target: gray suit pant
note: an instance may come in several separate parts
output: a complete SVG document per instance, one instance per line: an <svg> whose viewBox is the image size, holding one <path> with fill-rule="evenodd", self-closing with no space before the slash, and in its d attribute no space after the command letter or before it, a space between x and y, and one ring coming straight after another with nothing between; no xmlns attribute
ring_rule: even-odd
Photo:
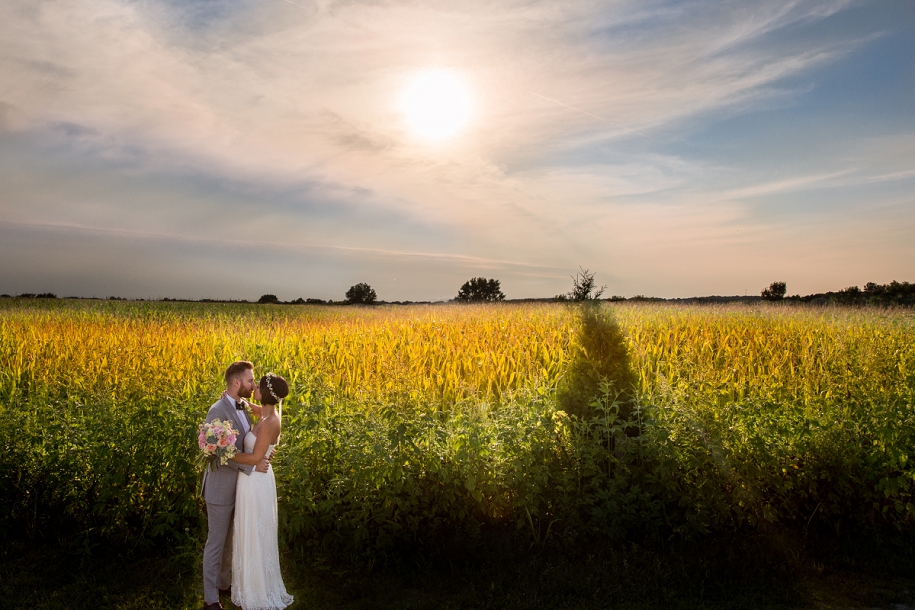
<svg viewBox="0 0 915 610"><path fill-rule="evenodd" d="M234 509L234 504L224 505L211 504L207 502L208 535L203 555L204 601L208 604L219 602L219 589L227 589L231 583L230 576L232 560Z"/></svg>

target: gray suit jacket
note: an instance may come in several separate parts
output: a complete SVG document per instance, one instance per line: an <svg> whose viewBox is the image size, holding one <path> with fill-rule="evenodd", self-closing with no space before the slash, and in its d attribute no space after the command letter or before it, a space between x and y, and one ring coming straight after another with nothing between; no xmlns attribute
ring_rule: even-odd
<svg viewBox="0 0 915 610"><path fill-rule="evenodd" d="M215 471L207 470L204 475L201 492L206 502L211 504L224 505L234 504L238 472L242 472L248 475L254 470L253 466L239 464L230 460L226 465L218 465ZM231 398L225 397L213 404L208 410L206 422L210 422L216 419L232 421L234 430L238 431L235 443L238 453L244 452L244 439L246 435L245 429L242 425L241 418L245 418L249 431L251 427L250 417L246 411L236 409Z"/></svg>

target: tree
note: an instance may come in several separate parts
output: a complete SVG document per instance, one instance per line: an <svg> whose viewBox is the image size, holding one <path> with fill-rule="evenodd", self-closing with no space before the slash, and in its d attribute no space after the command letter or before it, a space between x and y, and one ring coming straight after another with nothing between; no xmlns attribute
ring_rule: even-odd
<svg viewBox="0 0 915 610"><path fill-rule="evenodd" d="M367 283L358 283L350 288L345 294L346 300L352 304L373 304L376 299L376 292Z"/></svg>
<svg viewBox="0 0 915 610"><path fill-rule="evenodd" d="M275 304L280 302L277 296L272 294L264 294L259 298L258 303L263 304L271 303Z"/></svg>
<svg viewBox="0 0 915 610"><path fill-rule="evenodd" d="M598 289L596 285L594 274L580 267L579 273L572 277L573 281L573 290L567 295L569 300L576 301L584 301L597 300L606 289L606 284Z"/></svg>
<svg viewBox="0 0 915 610"><path fill-rule="evenodd" d="M777 301L784 299L786 292L786 283L781 281L771 283L769 287L765 289L761 292L761 296L764 300Z"/></svg>
<svg viewBox="0 0 915 610"><path fill-rule="evenodd" d="M455 300L466 302L489 302L502 301L505 297L500 288L500 281L495 279L488 279L481 277L476 277L466 282L462 285Z"/></svg>

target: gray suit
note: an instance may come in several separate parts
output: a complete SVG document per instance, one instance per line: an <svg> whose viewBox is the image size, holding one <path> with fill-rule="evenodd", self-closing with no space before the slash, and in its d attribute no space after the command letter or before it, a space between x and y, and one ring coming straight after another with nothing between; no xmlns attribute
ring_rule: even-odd
<svg viewBox="0 0 915 610"><path fill-rule="evenodd" d="M225 589L231 584L230 575L232 560L232 536L236 486L238 471L249 475L254 467L229 461L227 465L218 465L215 471L205 472L201 491L207 506L208 534L203 557L204 601L209 604L219 602L219 589ZM249 431L251 426L250 418L246 411L236 409L233 399L225 397L213 404L208 410L206 421L210 422L216 419L232 421L234 429L238 431L235 444L239 453L244 452L244 439L246 434L241 418L245 418Z"/></svg>

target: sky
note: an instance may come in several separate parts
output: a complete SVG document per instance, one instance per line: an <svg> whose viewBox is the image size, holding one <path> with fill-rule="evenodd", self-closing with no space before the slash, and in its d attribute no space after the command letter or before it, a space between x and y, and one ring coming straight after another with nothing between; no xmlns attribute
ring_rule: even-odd
<svg viewBox="0 0 915 610"><path fill-rule="evenodd" d="M527 1L317 0L5 0L0 5L0 293L52 292L62 296L254 299L260 297L342 299L348 287L365 281L386 301L451 299L471 277L498 278L507 298L549 297L569 291L579 268L591 270L608 295L674 297L757 294L772 281L786 281L789 294L811 294L870 282L915 281L915 0L694 1L611 0ZM431 76L450 84L426 109L449 129L435 137L417 127L417 109L405 100Z"/></svg>

